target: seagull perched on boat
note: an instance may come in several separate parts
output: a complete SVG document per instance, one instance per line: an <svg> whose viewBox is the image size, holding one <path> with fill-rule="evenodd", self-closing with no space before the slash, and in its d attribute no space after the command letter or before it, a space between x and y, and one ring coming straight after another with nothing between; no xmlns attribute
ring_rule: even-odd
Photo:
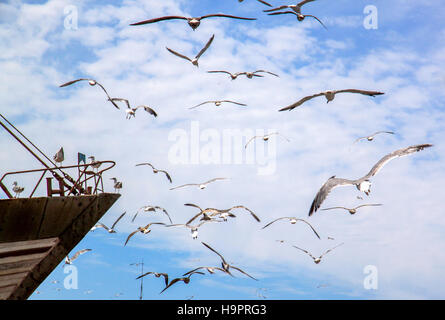
<svg viewBox="0 0 445 320"><path fill-rule="evenodd" d="M285 219L290 220L288 221L292 224L296 224L299 221L306 223L312 230L319 239L321 239L318 233L317 232L310 223L309 224L306 220L294 217L282 217L277 219L276 219L265 225L262 229L264 229L272 224L277 221Z"/></svg>
<svg viewBox="0 0 445 320"><path fill-rule="evenodd" d="M375 91L370 91L355 89L345 89L341 90L332 90L319 93L313 95L307 96L301 99L295 103L281 109L278 111L284 111L288 110L289 111L303 104L303 103L316 97L323 96L327 99L327 103L328 103L333 100L338 93L354 93L371 96L371 97L375 97L376 95L380 95L384 94L383 92Z"/></svg>
<svg viewBox="0 0 445 320"><path fill-rule="evenodd" d="M271 7L273 6L265 1L261 0L256 0L259 2L270 7ZM244 1L245 0L238 0L240 3Z"/></svg>
<svg viewBox="0 0 445 320"><path fill-rule="evenodd" d="M197 271L192 273L191 273L186 277L176 278L170 281L168 285L160 292L160 294L162 293L174 284L180 281L182 281L186 284L188 284L190 281L190 277L194 274L199 274L204 275L204 273L202 272Z"/></svg>
<svg viewBox="0 0 445 320"><path fill-rule="evenodd" d="M109 228L103 224L101 223L96 224L90 231L93 231L98 228L103 228L108 231L106 232L112 233L116 233L115 229L114 229L117 224L123 217L126 213L125 211L123 214L121 214L113 224L111 228Z"/></svg>
<svg viewBox="0 0 445 320"><path fill-rule="evenodd" d="M135 118L135 114L137 110L137 109L142 108L147 112L155 117L157 117L157 114L154 109L144 105L140 105L136 107L131 108L129 102L127 99L121 98L111 98L111 101L118 101L125 102L127 106L127 109L125 110L126 114L126 119L131 119L131 117Z"/></svg>
<svg viewBox="0 0 445 320"><path fill-rule="evenodd" d="M199 67L198 61L199 59L202 55L209 47L213 41L215 35L212 35L212 36L206 44L195 57L196 58L190 59L190 58L175 51L167 47L166 48L168 51L177 56L187 60L197 67Z"/></svg>
<svg viewBox="0 0 445 320"><path fill-rule="evenodd" d="M118 179L114 177L109 179L114 181L114 184L115 192L118 192L118 190L122 189L122 182L120 182L117 180Z"/></svg>
<svg viewBox="0 0 445 320"><path fill-rule="evenodd" d="M316 212L331 191L335 188L341 186L355 185L358 190L363 192L368 196L370 192L371 183L369 179L379 172L383 166L391 160L399 157L408 155L422 150L434 146L431 144L420 144L397 150L385 156L374 165L368 173L364 176L356 180L351 180L339 178L335 176L330 177L324 185L320 189L316 195L313 201L309 211L309 216Z"/></svg>
<svg viewBox="0 0 445 320"><path fill-rule="evenodd" d="M131 222L135 222L134 221L139 212L142 210L145 212L150 212L148 211L154 212L157 210L161 210L166 214L170 221L171 224L172 222L172 221L166 209L163 208L158 206L154 206L146 205L148 206L144 206L139 209L134 216Z"/></svg>
<svg viewBox="0 0 445 320"><path fill-rule="evenodd" d="M96 172L101 165L101 162L97 161L96 161L94 156L90 156L90 157L87 158L91 160L90 165L94 168L92 169L96 169Z"/></svg>
<svg viewBox="0 0 445 320"><path fill-rule="evenodd" d="M118 105L113 101L112 102L111 98L106 90L103 85L100 84L100 83L93 79L80 78L72 81L70 81L59 86L60 87L65 87L80 81L88 81L89 85L92 86L98 85L105 93L107 95L108 101L110 101L113 105L115 108L120 109Z"/></svg>
<svg viewBox="0 0 445 320"><path fill-rule="evenodd" d="M237 270L242 273L253 279L258 281L257 279L251 276L239 268L234 266L227 263L223 256L214 249L207 244L203 242L201 242L202 244L215 253L220 257L222 262L221 261L222 268L228 274L233 276L230 271L230 268Z"/></svg>
<svg viewBox="0 0 445 320"><path fill-rule="evenodd" d="M338 247L344 244L345 243L340 243L340 244L328 250L318 257L314 257L311 253L306 250L293 245L292 245L293 247L302 251L309 255L313 260L315 264L319 264L321 262L321 258L325 255L333 250Z"/></svg>
<svg viewBox="0 0 445 320"><path fill-rule="evenodd" d="M158 174L156 173L161 172L165 174L167 178L170 182L171 183L172 183L172 179L168 172L164 170L161 170L156 168L150 163L140 163L135 165L138 166L147 165L151 167L153 171L153 173Z"/></svg>
<svg viewBox="0 0 445 320"><path fill-rule="evenodd" d="M253 140L257 138L262 138L264 142L265 141L268 141L270 137L270 136L274 135L278 135L282 137L288 141L289 143L290 141L290 140L282 135L278 132L273 132L275 133L272 133L264 135L258 135L253 137L246 143L245 148L247 148L247 145Z"/></svg>
<svg viewBox="0 0 445 320"><path fill-rule="evenodd" d="M14 181L12 185L13 185L13 190L15 193L15 198L18 198L19 194L23 192L25 188L23 187L18 186L18 185L17 181Z"/></svg>
<svg viewBox="0 0 445 320"><path fill-rule="evenodd" d="M89 251L92 251L92 249L84 249L77 252L70 258L67 255L65 258L65 264L67 264L71 265L74 261L76 259L81 255Z"/></svg>
<svg viewBox="0 0 445 320"><path fill-rule="evenodd" d="M232 80L235 80L238 76L243 75L244 75L248 78L251 79L254 77L264 77L264 76L257 73L266 73L279 77L277 74L264 70L257 70L253 72L238 72L234 74L224 70L213 70L209 71L206 72L210 73L224 73L229 74Z"/></svg>
<svg viewBox="0 0 445 320"><path fill-rule="evenodd" d="M168 285L168 274L166 273L149 272L148 272L145 273L137 277L136 280L137 280L146 276L152 274L156 277L158 278L162 276L164 277L164 281L166 286Z"/></svg>
<svg viewBox="0 0 445 320"><path fill-rule="evenodd" d="M62 146L53 157L53 158L57 165L57 163L63 164L62 163L64 160L64 151Z"/></svg>
<svg viewBox="0 0 445 320"><path fill-rule="evenodd" d="M199 104L195 106L189 108L189 109L193 109L205 104L212 103L214 103L216 107L217 106L221 106L222 103L230 103L242 106L248 106L245 104L229 100L212 100L210 101L206 101Z"/></svg>
<svg viewBox="0 0 445 320"><path fill-rule="evenodd" d="M165 223L158 222L148 223L145 227L138 227L137 230L136 230L129 234L124 245L124 246L127 244L131 237L133 237L136 233L140 232L144 234L147 234L151 232L151 229L149 229L151 225L165 225Z"/></svg>
<svg viewBox="0 0 445 320"><path fill-rule="evenodd" d="M166 227L181 226L183 226L188 228L192 231L191 232L192 239L197 239L198 235L198 229L204 224L208 222L222 222L218 220L211 218L213 219L208 219L203 221L197 225L190 225L189 223L183 224L174 224L166 225Z"/></svg>
<svg viewBox="0 0 445 320"><path fill-rule="evenodd" d="M390 131L378 131L372 134L372 135L361 137L355 140L354 143L359 142L357 141L363 140L365 139L369 141L373 141L376 135L378 134L385 133L390 134L394 134L394 132Z"/></svg>
<svg viewBox="0 0 445 320"><path fill-rule="evenodd" d="M201 190L206 188L208 184L213 182L221 180L226 180L230 178L214 178L210 180L203 183L194 183L181 185L173 188L170 188L170 190L172 190L180 188L187 186L198 186Z"/></svg>
<svg viewBox="0 0 445 320"><path fill-rule="evenodd" d="M223 17L236 19L249 20L256 20L256 18L247 18L230 15L222 14L208 14L210 15L206 15L199 17L195 17L173 16L165 16L157 18L151 19L146 20L131 24L130 23L131 26L148 24L166 20L178 19L187 20L188 23L190 27L194 30L200 25L201 21L201 20L212 17Z"/></svg>
<svg viewBox="0 0 445 320"><path fill-rule="evenodd" d="M333 207L321 209L321 210L325 210L342 209L347 210L351 215L355 214L359 208L369 206L382 206L382 204L365 204L352 208L348 208L340 206L336 207Z"/></svg>

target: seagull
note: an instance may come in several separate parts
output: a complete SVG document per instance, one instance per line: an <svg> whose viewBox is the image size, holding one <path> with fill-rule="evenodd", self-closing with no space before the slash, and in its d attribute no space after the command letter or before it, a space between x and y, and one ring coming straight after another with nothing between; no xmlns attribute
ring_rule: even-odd
<svg viewBox="0 0 445 320"><path fill-rule="evenodd" d="M199 209L201 211L200 212L190 219L186 224L189 224L202 214L204 216L199 220L203 221L202 220L208 221L213 220L212 216L213 217L217 215L225 221L227 221L227 217L233 217L231 218L237 217L228 210L221 210L213 208L209 208L203 209L197 205L195 204L190 203L186 203L185 206L191 206Z"/></svg>
<svg viewBox="0 0 445 320"><path fill-rule="evenodd" d="M229 74L232 80L235 80L238 76L242 75L246 75L247 78L251 79L254 77L264 77L264 76L257 73L266 73L279 77L277 74L264 70L257 70L253 72L238 72L234 74L224 70L213 70L209 71L206 72L210 73L224 73Z"/></svg>
<svg viewBox="0 0 445 320"><path fill-rule="evenodd" d="M160 294L163 293L163 292L174 284L180 281L182 281L186 284L188 284L190 281L190 277L194 274L199 274L204 275L204 273L202 272L197 271L193 273L191 273L186 277L176 278L170 281L170 282L160 293Z"/></svg>
<svg viewBox="0 0 445 320"><path fill-rule="evenodd" d="M144 234L147 234L151 232L151 229L149 229L151 225L165 225L165 223L157 222L153 222L155 223L150 223L148 224L144 227L138 227L137 230L136 230L129 234L124 245L125 246L133 235L134 235L138 232L140 232Z"/></svg>
<svg viewBox="0 0 445 320"><path fill-rule="evenodd" d="M62 163L64 160L64 151L62 146L58 151L53 157L53 158L57 165L57 163L63 164Z"/></svg>
<svg viewBox="0 0 445 320"><path fill-rule="evenodd" d="M247 18L230 15L222 14L208 14L210 15L206 15L199 17L195 17L173 16L167 16L141 21L136 23L130 24L131 26L148 24L166 20L178 19L187 20L188 23L190 27L194 30L200 25L202 19L213 17L223 17L236 19L249 20L256 20L256 18Z"/></svg>
<svg viewBox="0 0 445 320"><path fill-rule="evenodd" d="M189 271L182 275L184 276L188 276L187 275L195 272L201 269L206 269L209 273L210 274L214 274L216 269L222 272L227 273L224 269L217 267L208 267L200 266L202 267L198 267L190 271Z"/></svg>
<svg viewBox="0 0 445 320"><path fill-rule="evenodd" d="M297 16L298 21L302 21L307 17L311 17L315 19L327 30L327 28L320 19L313 15L306 15L299 13L294 12L296 11L283 11L279 12L276 12L268 13L268 15L273 15L288 14L292 14L296 16Z"/></svg>
<svg viewBox="0 0 445 320"><path fill-rule="evenodd" d="M70 258L67 255L65 258L65 264L67 264L71 265L75 259L76 259L81 255L89 251L92 251L92 249L84 249L77 252Z"/></svg>
<svg viewBox="0 0 445 320"><path fill-rule="evenodd" d="M197 183L186 184L172 188L169 189L172 190L180 188L187 186L198 186L201 190L206 188L208 184L219 180L226 180L230 178L214 178L210 180L203 183Z"/></svg>
<svg viewBox="0 0 445 320"><path fill-rule="evenodd" d="M223 103L230 103L242 106L248 106L245 104L229 100L212 100L210 101L206 101L199 104L195 106L189 108L189 109L193 109L205 104L212 103L216 104L215 105L215 106L219 106Z"/></svg>
<svg viewBox="0 0 445 320"><path fill-rule="evenodd" d="M282 135L278 132L273 132L275 133L272 133L264 135L260 136L262 135L255 136L253 137L246 143L245 148L247 148L247 145L253 140L257 138L261 138L265 141L268 141L270 137L270 136L275 135L279 135L281 136L289 142L290 142L290 140Z"/></svg>
<svg viewBox="0 0 445 320"><path fill-rule="evenodd" d="M376 95L380 95L384 94L384 92L374 91L370 91L355 89L344 89L342 90L335 90L327 91L308 96L305 97L301 99L295 103L281 109L278 111L292 110L297 107L301 105L305 102L316 97L323 96L327 99L327 103L328 103L333 100L334 100L336 94L341 93L354 93L371 96L371 97L375 97Z"/></svg>
<svg viewBox="0 0 445 320"><path fill-rule="evenodd" d="M201 56L209 47L213 41L215 35L212 35L212 36L206 44L201 50L195 57L196 58L190 59L190 58L175 51L167 47L166 48L168 51L177 56L187 60L197 67L199 67L198 61Z"/></svg>
<svg viewBox="0 0 445 320"><path fill-rule="evenodd" d="M127 106L127 109L125 110L126 114L126 119L131 119L131 117L135 118L135 114L137 110L137 109L142 108L147 112L154 116L155 117L157 117L157 114L154 109L144 105L140 105L134 108L130 107L129 101L127 99L121 98L111 98L111 101L116 102L114 101L118 101L125 102Z"/></svg>
<svg viewBox="0 0 445 320"><path fill-rule="evenodd" d="M114 184L115 192L118 192L116 191L122 189L122 182L120 182L117 180L118 179L114 177L109 179L114 181Z"/></svg>
<svg viewBox="0 0 445 320"><path fill-rule="evenodd" d="M259 2L270 7L271 7L273 6L265 1L261 0L256 0ZM244 1L245 0L238 0L240 3Z"/></svg>
<svg viewBox="0 0 445 320"><path fill-rule="evenodd" d="M237 270L242 273L253 279L258 281L257 279L251 276L239 268L232 265L228 264L222 255L212 248L207 244L203 242L201 242L202 244L215 253L220 257L222 262L221 261L222 269L227 273L230 275L232 275L229 269L231 268Z"/></svg>
<svg viewBox="0 0 445 320"><path fill-rule="evenodd" d="M101 223L96 224L90 231L93 231L98 228L103 228L109 232L110 233L116 233L115 229L114 229L117 224L122 218L126 213L125 211L124 213L119 216L118 218L113 224L111 228L109 228L103 224Z"/></svg>
<svg viewBox="0 0 445 320"><path fill-rule="evenodd" d="M149 272L148 272L145 273L137 277L136 280L137 280L148 275L152 274L158 278L161 276L165 277L164 278L165 284L167 287L168 283L168 274L166 273Z"/></svg>
<svg viewBox="0 0 445 320"><path fill-rule="evenodd" d="M92 86L99 85L103 91L104 91L108 98L108 102L109 101L113 104L115 108L120 109L118 105L113 101L112 102L111 98L105 88L100 83L93 79L80 78L72 81L70 81L59 86L60 87L65 87L80 81L88 81L89 85Z"/></svg>
<svg viewBox="0 0 445 320"><path fill-rule="evenodd" d="M354 143L355 143L361 140L366 139L369 141L373 141L376 135L378 134L385 133L390 134L394 134L394 132L390 131L378 131L376 132L371 135L363 137L361 137L355 140Z"/></svg>
<svg viewBox="0 0 445 320"><path fill-rule="evenodd" d="M301 8L304 4L315 1L316 0L304 0L295 5L283 5L275 8L264 10L262 11L265 12L272 12L288 8L292 10L296 13L301 14Z"/></svg>
<svg viewBox="0 0 445 320"><path fill-rule="evenodd" d="M199 224L194 226L189 224L190 223L182 224L176 224L166 225L166 227L179 226L184 226L190 229L191 231L192 239L197 239L198 235L198 229L204 224L208 222L222 222L220 221L215 219L211 219L209 220L205 220L200 223Z"/></svg>
<svg viewBox="0 0 445 320"><path fill-rule="evenodd" d="M139 209L134 216L131 222L135 222L134 221L139 212L142 210L145 212L149 212L150 211L154 212L157 210L161 210L166 214L170 221L171 224L172 222L172 221L166 209L163 208L158 206L153 206L147 205L149 206L144 206Z"/></svg>
<svg viewBox="0 0 445 320"><path fill-rule="evenodd" d="M342 243L328 250L324 253L318 257L315 257L309 252L308 251L293 245L293 247L302 251L306 253L313 259L315 264L319 264L321 262L321 258L326 254L338 247L344 244L345 243Z"/></svg>
<svg viewBox="0 0 445 320"><path fill-rule="evenodd" d="M23 187L18 186L18 185L17 181L14 181L13 184L13 190L15 193L15 197L18 198L19 194L23 192L25 188Z"/></svg>
<svg viewBox="0 0 445 320"><path fill-rule="evenodd" d="M433 146L432 144L420 144L397 150L385 156L374 165L368 173L364 176L356 180L351 180L339 178L335 176L330 177L324 185L320 189L316 195L314 199L310 208L309 215L310 216L315 212L316 212L322 203L331 191L333 189L340 186L355 185L358 190L363 192L368 196L370 192L371 183L369 179L379 172L384 165L393 159L411 154Z"/></svg>
<svg viewBox="0 0 445 320"><path fill-rule="evenodd" d="M362 204L364 205L360 205L354 208L348 208L340 206L338 207L334 207L322 209L320 210L326 210L339 209L343 209L349 211L350 214L352 215L356 213L359 208L367 206L381 206L384 204Z"/></svg>
<svg viewBox="0 0 445 320"><path fill-rule="evenodd" d="M171 184L172 182L172 181L171 177L168 172L164 170L156 169L152 164L148 163L139 163L141 164L136 164L136 166L139 166L146 165L150 166L155 174L159 172L161 172L165 174L167 178L170 182Z"/></svg>
<svg viewBox="0 0 445 320"><path fill-rule="evenodd" d="M306 220L294 217L283 217L276 219L265 225L262 229L264 229L272 224L277 221L285 219L290 220L288 221L292 224L296 224L299 221L306 223L312 230L319 239L321 239L319 235L316 231L312 226L311 224L306 221Z"/></svg>
<svg viewBox="0 0 445 320"><path fill-rule="evenodd" d="M96 169L96 172L101 165L101 162L97 161L96 161L94 156L90 156L90 157L87 158L91 160L90 165L94 168L92 169Z"/></svg>

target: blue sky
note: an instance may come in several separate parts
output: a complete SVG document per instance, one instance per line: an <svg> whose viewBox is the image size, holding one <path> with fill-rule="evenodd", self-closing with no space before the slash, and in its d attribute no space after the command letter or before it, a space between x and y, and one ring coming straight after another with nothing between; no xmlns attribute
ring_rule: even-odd
<svg viewBox="0 0 445 320"><path fill-rule="evenodd" d="M63 288L63 263L44 281L30 299L139 299L138 268L129 264L144 260L144 271L167 272L172 278L201 265L219 265L219 258L200 243L207 242L228 260L260 280L255 281L237 273L235 278L222 274L194 276L188 285L178 283L160 295L162 280L151 276L144 279L144 299L262 299L258 292L271 299L444 299L445 236L442 204L444 171L445 30L442 22L445 8L436 1L384 1L318 0L303 6L303 13L316 15L326 24L328 31L309 18L300 23L292 15L268 16L261 11L268 8L255 0L193 1L50 1L0 1L0 110L50 156L63 145L68 163L75 163L78 151L118 163L109 175L123 180L122 196L100 221L110 226L123 211L128 213L117 226L118 233L111 235L100 229L89 233L70 254L84 248L94 249L74 262L78 272L78 290ZM320 186L332 175L347 178L362 177L384 154L419 143L434 143L431 149L390 162L374 179L370 198L351 187L333 191L322 206L353 206L365 203L383 203L383 207L367 208L353 216L341 211L319 211L308 219L307 210ZM167 209L175 223L185 223L196 211L183 205L189 201L203 207L228 208L242 203L262 218L259 224L241 210L227 223L203 225L196 240L191 239L189 229L155 226L149 235L138 234L124 247L125 238L140 225L156 221L168 222L161 213L141 213L133 224L130 217L143 205L158 205ZM251 134L278 131L291 141L272 137L266 144L259 140L244 152L242 163L220 161L225 156L224 131L239 129ZM100 90L81 83L61 89L58 85L79 77L92 77L104 85L112 96L128 98L132 105L148 104L160 115L155 119L139 109L134 119L126 120L124 112L111 107ZM39 167L37 163L5 134L0 140L0 161L3 172ZM257 18L256 22L206 18L195 32L183 21L166 21L151 25L130 27L130 23L165 15L199 16L217 12ZM276 110L315 92L349 87L386 92L377 98L343 94L327 105L322 98L314 99L289 113ZM204 71L220 69L236 72L264 69L281 75L231 81L226 75L209 74ZM214 33L215 41L201 58L199 69L166 51L165 46L193 57ZM283 221L261 230L266 223L284 215L307 219L323 236L318 241L304 224L291 225ZM188 107L212 99L232 99L248 104L247 108L207 105L190 111ZM192 188L169 190L171 186L208 180L215 177L231 177L229 181L215 182L202 191ZM289 244L303 247L317 255L341 242L345 244L327 255L319 265ZM378 29L368 29L363 26L365 6L372 5L378 9ZM364 289L365 266L378 267L378 290ZM173 183L143 167L134 167L138 162L149 162L172 173ZM74 4L77 14L77 29L64 28L65 8ZM382 129L396 132L352 145L354 139ZM200 142L194 145L193 131L199 126ZM199 164L191 161L193 150L200 152ZM173 150L177 147L189 154L175 157ZM253 163L248 163L246 154L255 150ZM112 183L105 178L107 192L113 192ZM281 0L269 1L274 5L290 4ZM273 170L262 175L261 167ZM285 239L288 244L277 244L278 239ZM227 146L236 154L236 145Z"/></svg>

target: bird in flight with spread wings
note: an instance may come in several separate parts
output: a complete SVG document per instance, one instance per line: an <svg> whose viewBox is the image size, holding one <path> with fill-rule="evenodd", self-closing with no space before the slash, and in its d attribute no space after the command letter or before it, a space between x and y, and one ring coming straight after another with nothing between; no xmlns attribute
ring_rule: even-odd
<svg viewBox="0 0 445 320"><path fill-rule="evenodd" d="M211 101L206 101L194 106L189 108L189 109L193 109L203 105L205 104L214 103L216 107L217 106L221 106L222 103L230 103L242 106L248 106L245 104L229 100L209 100Z"/></svg>
<svg viewBox="0 0 445 320"><path fill-rule="evenodd" d="M245 148L247 148L247 145L252 141L257 138L262 138L264 142L265 141L268 141L271 136L274 135L278 135L282 137L288 141L289 143L290 141L290 140L284 136L282 135L278 132L274 132L269 134L263 135L257 135L253 137L246 143Z"/></svg>
<svg viewBox="0 0 445 320"><path fill-rule="evenodd" d="M179 57L187 60L197 67L199 67L198 61L199 59L202 55L209 47L213 41L215 35L212 35L212 36L206 44L194 58L192 59L169 48L167 46L166 48L169 52Z"/></svg>
<svg viewBox="0 0 445 320"><path fill-rule="evenodd" d="M316 195L311 205L309 212L309 216L316 212L331 191L335 188L341 186L355 185L358 190L365 193L367 195L369 195L371 186L370 178L379 172L386 163L393 159L411 154L425 149L434 146L431 144L420 144L397 150L385 156L378 161L371 169L366 175L356 180L352 180L340 178L336 178L336 176L330 177L320 189Z"/></svg>
<svg viewBox="0 0 445 320"><path fill-rule="evenodd" d="M361 137L357 138L354 142L355 143L359 142L361 140L365 140L365 139L369 141L373 141L376 135L384 133L390 134L394 134L394 132L390 131L378 131L368 136Z"/></svg>
<svg viewBox="0 0 445 320"><path fill-rule="evenodd" d="M274 223L280 220L285 220L283 219L290 220L288 221L292 224L296 224L299 220L300 221L308 225L319 239L321 239L318 233L317 232L310 223L309 224L306 220L294 217L283 217L276 219L265 225L262 229L264 229Z"/></svg>
<svg viewBox="0 0 445 320"><path fill-rule="evenodd" d="M233 74L230 72L223 70L213 70L209 71L206 72L210 73L224 73L229 74L229 75L233 81L234 80L239 76L244 74L247 78L251 79L254 77L263 77L265 76L258 74L261 73L267 73L277 77L280 77L276 74L265 70L258 70L251 72L238 72Z"/></svg>
<svg viewBox="0 0 445 320"><path fill-rule="evenodd" d="M136 111L140 108L142 108L147 112L155 117L157 117L157 114L155 110L150 107L144 105L140 105L136 107L131 107L129 102L127 99L121 98L111 98L111 101L114 102L118 101L123 102L125 102L127 106L127 109L125 110L126 114L126 119L131 119L132 116L134 119Z"/></svg>
<svg viewBox="0 0 445 320"><path fill-rule="evenodd" d="M338 247L344 244L345 243L340 243L340 244L328 250L318 257L314 257L311 253L306 250L293 245L292 245L293 247L302 251L309 255L313 260L315 264L319 264L321 262L321 258L325 255L333 250Z"/></svg>
<svg viewBox="0 0 445 320"><path fill-rule="evenodd" d="M193 183L181 185L176 187L170 188L170 190L172 190L188 186L198 186L201 190L206 188L208 184L209 184L213 182L221 180L226 180L230 178L214 178L212 179L202 183Z"/></svg>
<svg viewBox="0 0 445 320"><path fill-rule="evenodd" d="M320 210L330 210L339 209L343 209L347 211L352 215L356 213L359 208L370 206L381 206L384 204L362 204L364 205L360 205L353 208L349 208L341 206L326 208Z"/></svg>
<svg viewBox="0 0 445 320"><path fill-rule="evenodd" d="M256 0L259 2L270 7L272 7L272 5L265 1L261 0ZM238 0L240 3L244 1L245 0Z"/></svg>
<svg viewBox="0 0 445 320"><path fill-rule="evenodd" d="M338 93L353 93L371 96L371 97L375 97L376 95L380 95L384 94L383 92L375 91L370 91L355 89L344 89L342 90L334 90L326 91L315 94L308 96L307 96L292 104L279 110L280 111L289 111L301 105L307 101L312 99L316 97L323 96L327 99L327 103L328 103L333 100Z"/></svg>
<svg viewBox="0 0 445 320"><path fill-rule="evenodd" d="M167 216L170 221L171 224L172 222L172 221L169 214L168 214L167 210L159 206L152 206L148 205L140 208L133 217L131 222L134 222L139 212L142 210L145 212L155 212L156 210L160 210L164 212Z"/></svg>
<svg viewBox="0 0 445 320"><path fill-rule="evenodd" d="M108 231L106 232L112 233L116 233L115 229L114 229L117 224L123 217L126 213L127 212L124 212L116 219L111 228L109 228L105 225L101 223L96 224L90 231L93 231L98 228L103 228Z"/></svg>
<svg viewBox="0 0 445 320"><path fill-rule="evenodd" d="M140 163L135 165L138 166L146 165L151 167L153 171L153 173L158 174L156 173L161 172L165 174L170 183L172 183L172 179L170 175L167 171L158 169L154 167L151 163Z"/></svg>
<svg viewBox="0 0 445 320"><path fill-rule="evenodd" d="M65 258L65 264L67 264L71 265L74 261L75 260L81 255L87 252L92 251L92 249L83 249L76 252L70 259L67 255Z"/></svg>

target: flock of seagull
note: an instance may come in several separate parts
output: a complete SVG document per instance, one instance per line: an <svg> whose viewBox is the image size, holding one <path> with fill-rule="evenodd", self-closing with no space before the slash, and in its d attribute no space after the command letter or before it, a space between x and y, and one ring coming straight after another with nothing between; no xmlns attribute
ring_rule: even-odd
<svg viewBox="0 0 445 320"><path fill-rule="evenodd" d="M153 222L140 226L129 234L124 244L125 247L131 238L139 233L146 235L151 232L154 225L168 227L182 227L190 229L192 238L197 240L199 229L204 225L211 222L223 223L237 217L233 211L237 209L241 209L248 213L257 222L262 222L257 214L247 207L242 205L236 205L227 209L207 208L203 209L198 205L186 202L185 206L194 208L198 210L186 223L174 223L169 213L163 207L148 205L142 206L135 214L130 222L134 222L140 212L163 212L170 222ZM312 216L319 208L332 190L340 186L354 186L368 196L371 191L371 178L379 172L390 160L415 153L433 146L429 144L419 144L400 149L388 154L376 163L366 175L357 179L345 179L332 176L324 183L316 194L309 209L308 216ZM235 270L254 280L258 280L240 268L228 263L224 256L205 242L201 242L206 248L218 256L220 260L220 266L198 266L171 280L168 273L149 271L137 277L139 279L151 275L162 279L165 286L160 294L178 282L189 283L192 275L203 275L207 272L212 275L217 271L233 277L231 270ZM249 18L217 13L205 15L198 17L188 17L171 15L145 20L131 24L131 26L147 25L169 20L185 20L194 31L198 28L202 20L209 18L226 18L242 20L256 20L256 18ZM107 99L115 108L120 109L117 103L123 101L126 105L126 119L134 117L137 110L141 108L153 116L157 117L156 111L150 107L143 105L132 107L127 99L111 97L103 85L93 79L87 78L81 78L59 85L64 88L81 81L87 81L90 86L99 86L105 94ZM321 92L304 97L292 104L282 108L277 111L290 111L317 97L324 96L327 104L332 101L338 93L345 93L358 94L373 97L385 94L384 92L355 89L341 89ZM296 16L298 21L303 21L307 16L316 19L322 26L326 28L322 21L314 15L301 13L302 7L306 4L317 0L304 0L297 4L274 7L266 1L256 0L271 8L263 11L270 15L292 14ZM265 73L279 78L275 73L261 69L254 71L233 73L225 70L211 70L206 72L228 74L233 81L242 75L250 79L257 77L264 77ZM215 38L213 34L202 49L192 58L168 47L165 48L172 54L190 62L195 66L199 67L198 61L211 45ZM299 222L306 224L318 239L322 239L317 231L307 220L296 217L279 217L264 225L262 230L280 221L287 221L292 224ZM315 256L307 250L294 245L292 247L306 254L313 259L315 264L319 264L325 255L344 244L343 242L327 250L319 256ZM201 190L206 188L208 184L230 178L217 177L201 183L188 183L171 188L170 190L194 186ZM353 215L361 208L382 206L382 204L369 203L350 208L339 206L321 209L326 210L342 209ZM219 107L223 102L243 106L247 104L230 100L209 100L189 108L194 109L206 104L213 104ZM101 228L110 233L115 233L117 223L125 216L126 211L118 217L110 228L99 222L90 231ZM172 176L166 171L157 168L148 162L136 164L136 166L147 166L151 168L154 174L163 173L169 182L173 183ZM255 139L260 138L267 142L272 135L279 135L289 142L290 140L278 132L274 132L263 136L254 136L245 144L245 148ZM378 131L370 135L358 138L354 143L364 140L371 141L379 134L396 134L391 131ZM66 257L65 263L70 264L82 254L92 249L85 249L76 253L72 258ZM122 183L116 178L112 178L116 193L122 188ZM63 160L63 147L54 157L54 160L59 163ZM15 181L14 192L20 193L19 187ZM90 157L92 166L98 163L94 157ZM331 237L326 238L330 240L336 240ZM284 239L277 242L285 243Z"/></svg>

